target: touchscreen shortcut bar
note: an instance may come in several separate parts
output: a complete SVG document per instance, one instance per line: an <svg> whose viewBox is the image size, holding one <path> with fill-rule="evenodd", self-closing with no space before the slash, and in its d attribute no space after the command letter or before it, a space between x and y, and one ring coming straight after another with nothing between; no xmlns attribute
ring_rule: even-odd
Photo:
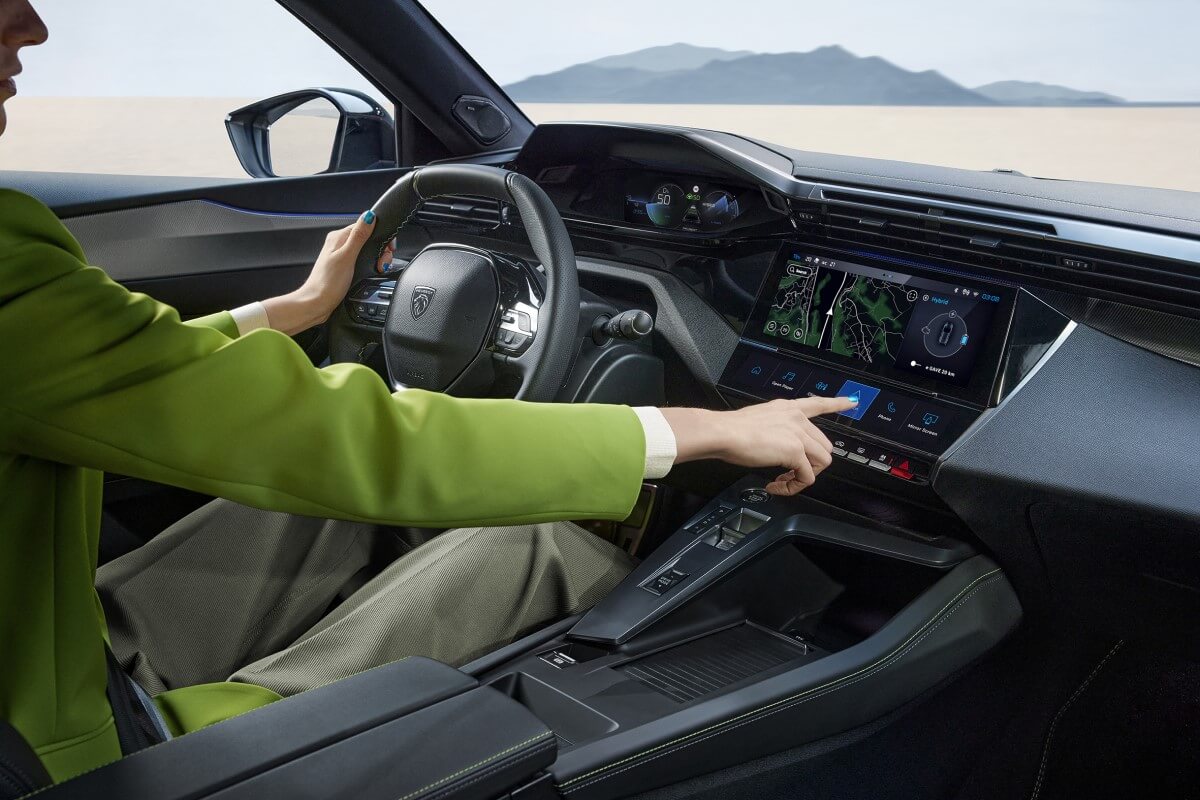
<svg viewBox="0 0 1200 800"><path fill-rule="evenodd" d="M838 413L838 415L855 420L860 420L880 393L880 389L852 381L847 380L836 393L836 397L845 397L857 400L857 406L852 409Z"/></svg>

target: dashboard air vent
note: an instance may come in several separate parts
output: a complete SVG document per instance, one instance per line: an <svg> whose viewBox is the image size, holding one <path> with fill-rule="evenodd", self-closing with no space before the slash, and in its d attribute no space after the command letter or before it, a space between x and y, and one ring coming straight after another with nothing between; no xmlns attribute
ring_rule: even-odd
<svg viewBox="0 0 1200 800"><path fill-rule="evenodd" d="M495 199L471 196L446 195L425 200L418 209L416 215L416 223L428 227L454 227L478 229L489 229L497 227L501 221L501 203Z"/></svg>
<svg viewBox="0 0 1200 800"><path fill-rule="evenodd" d="M1200 264L1076 242L1063 238L1053 224L975 211L945 208L912 200L826 190L818 201L793 208L799 222L806 221L813 231L844 246L850 244L910 256L931 256L1011 274L1017 281L1035 279L1048 283L1093 289L1124 298L1134 297L1179 308L1200 308Z"/></svg>

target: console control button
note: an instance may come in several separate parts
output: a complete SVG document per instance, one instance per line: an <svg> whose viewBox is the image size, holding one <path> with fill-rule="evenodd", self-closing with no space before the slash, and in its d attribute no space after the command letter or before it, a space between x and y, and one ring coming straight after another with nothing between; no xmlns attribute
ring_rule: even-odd
<svg viewBox="0 0 1200 800"><path fill-rule="evenodd" d="M831 431L829 438L833 447L833 455L840 457L845 458L851 450L857 446L857 442L847 437L841 436Z"/></svg>
<svg viewBox="0 0 1200 800"><path fill-rule="evenodd" d="M857 463L864 464L869 464L870 460L865 456L861 454L854 452L850 452L847 456L848 459Z"/></svg>
<svg viewBox="0 0 1200 800"><path fill-rule="evenodd" d="M870 461L869 466L878 470L885 472L890 472L891 468L886 464L876 461Z"/></svg>
<svg viewBox="0 0 1200 800"><path fill-rule="evenodd" d="M662 595L687 578L689 574L676 569L671 569L656 577L648 584L644 588L654 594L658 595Z"/></svg>
<svg viewBox="0 0 1200 800"><path fill-rule="evenodd" d="M855 420L861 420L881 391L877 388L853 381L847 380L842 385L837 392L836 396L854 399L858 403L855 407L846 411L838 412L838 415Z"/></svg>
<svg viewBox="0 0 1200 800"><path fill-rule="evenodd" d="M764 353L750 352L731 377L731 385L748 390L756 394L764 387L779 363L779 359Z"/></svg>
<svg viewBox="0 0 1200 800"><path fill-rule="evenodd" d="M835 393L846 381L833 371L817 369L811 372L805 382L799 387L798 395L802 397L808 396L834 397Z"/></svg>
<svg viewBox="0 0 1200 800"><path fill-rule="evenodd" d="M874 403L861 417L856 427L868 432L890 439L894 438L915 405L915 401L895 392L885 390L880 392Z"/></svg>
<svg viewBox="0 0 1200 800"><path fill-rule="evenodd" d="M769 493L764 489L756 488L743 491L741 495L741 501L748 503L762 503L767 501L770 497Z"/></svg>
<svg viewBox="0 0 1200 800"><path fill-rule="evenodd" d="M913 480L914 478L927 479L929 474L929 465L924 462L904 456L898 456L889 472L894 476L906 480Z"/></svg>
<svg viewBox="0 0 1200 800"><path fill-rule="evenodd" d="M875 447L867 447L865 454L871 461L873 465L878 464L888 469L896 461L896 456L890 451Z"/></svg>
<svg viewBox="0 0 1200 800"><path fill-rule="evenodd" d="M776 397L789 398L795 397L809 375L811 370L795 362L783 361L776 367L767 384L766 389L769 394Z"/></svg>
<svg viewBox="0 0 1200 800"><path fill-rule="evenodd" d="M702 530L704 530L714 525L719 521L733 511L732 507L725 505L721 505L715 510L693 524L692 528Z"/></svg>
<svg viewBox="0 0 1200 800"><path fill-rule="evenodd" d="M578 662L565 652L558 650L553 650L548 652L540 654L539 659L557 669L562 669L573 665Z"/></svg>
<svg viewBox="0 0 1200 800"><path fill-rule="evenodd" d="M959 415L951 407L924 402L917 402L901 427L893 436L898 439L930 452L941 452L951 439L957 436L960 431L958 425Z"/></svg>

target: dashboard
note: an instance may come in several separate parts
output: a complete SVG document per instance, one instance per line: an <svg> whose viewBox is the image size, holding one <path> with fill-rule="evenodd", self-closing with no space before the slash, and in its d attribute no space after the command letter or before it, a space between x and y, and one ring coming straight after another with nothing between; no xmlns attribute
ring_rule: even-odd
<svg viewBox="0 0 1200 800"><path fill-rule="evenodd" d="M602 402L632 402L631 387L645 387L647 375L670 406L736 407L775 398L858 396L854 411L818 418L838 457L803 499L921 536L967 538L995 556L1029 604L1051 590L1103 624L1139 611L1133 630L1144 632L1150 585L1169 599L1152 610L1181 609L1200 619L1200 563L1195 562L1200 508L1194 477L1200 473L1200 428L1193 403L1200 360L1200 201L1166 193L797 152L718 132L644 125L540 124L520 151L498 162L536 181L559 210L575 248L586 306L645 310L655 318L654 333L634 346L659 362L656 370L618 372L619 348L580 351L591 360L574 372L611 375ZM458 240L529 260L532 251L512 209L451 201L407 233L398 251L414 253L430 241ZM729 472L701 461L672 470L665 483L698 494L728 486ZM440 221L458 214L458 229Z"/></svg>
<svg viewBox="0 0 1200 800"><path fill-rule="evenodd" d="M902 479L914 487L929 486L938 463L1021 384L1070 327L1071 315L1154 351L1199 358L1200 240L1148 230L1144 216L1124 227L1088 220L1120 202L1107 191L1088 190L1106 203L1072 203L1070 186L1021 179L1021 193L999 192L1017 179L905 165L886 181L871 178L888 164L789 151L719 132L641 125L555 124L540 125L509 166L539 182L567 222L580 255L614 259L638 269L671 272L720 316L692 315L672 346L686 357L684 365L731 404L814 395L856 395L860 402L853 412L822 420L855 481ZM971 186L975 196L1003 197L1009 205L957 201ZM1153 314L1169 314L1170 326L1159 324ZM911 193L893 191L906 180ZM1070 216L1044 212L1070 208Z"/></svg>

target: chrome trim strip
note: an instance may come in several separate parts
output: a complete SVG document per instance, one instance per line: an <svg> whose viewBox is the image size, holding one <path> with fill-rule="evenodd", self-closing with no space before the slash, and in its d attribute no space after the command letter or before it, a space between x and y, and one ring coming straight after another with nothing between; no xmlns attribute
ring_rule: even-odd
<svg viewBox="0 0 1200 800"><path fill-rule="evenodd" d="M1060 334L1042 356L1004 399L996 407L985 410L952 445L937 458L931 470L930 480L931 484L935 482L937 473L943 463L955 453L987 423L993 414L999 413L1031 380L1068 339L1078 326L1077 322L1069 321Z"/></svg>

